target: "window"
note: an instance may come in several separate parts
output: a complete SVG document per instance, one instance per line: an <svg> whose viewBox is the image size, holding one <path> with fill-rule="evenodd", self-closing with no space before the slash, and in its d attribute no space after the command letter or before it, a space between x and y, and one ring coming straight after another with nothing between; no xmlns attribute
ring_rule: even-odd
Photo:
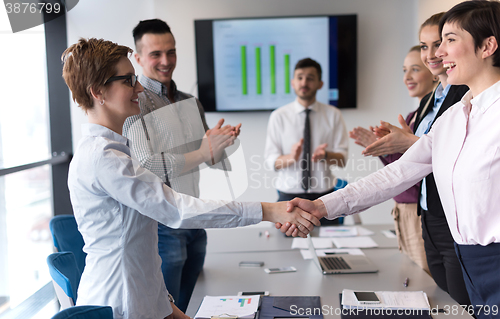
<svg viewBox="0 0 500 319"><path fill-rule="evenodd" d="M13 34L5 10L0 10L0 38L3 50L0 50L0 68L3 72L0 78L4 101L0 104L0 316L29 318L54 297L46 260L47 256L54 251L49 228L50 218L57 214L71 214L71 208L66 183L70 154L72 150L69 102L69 93L61 77L62 69L60 57L66 46L66 23L64 15L43 25ZM32 300L46 300L34 310ZM40 292L49 295L49 299L39 298Z"/></svg>
<svg viewBox="0 0 500 319"><path fill-rule="evenodd" d="M0 210L2 239L0 260L2 272L0 282L3 300L8 303L8 308L15 308L25 300L49 282L50 278L46 262L47 256L54 251L48 224L52 216L51 175L50 165L41 166L0 177L0 189L3 189L3 204Z"/></svg>

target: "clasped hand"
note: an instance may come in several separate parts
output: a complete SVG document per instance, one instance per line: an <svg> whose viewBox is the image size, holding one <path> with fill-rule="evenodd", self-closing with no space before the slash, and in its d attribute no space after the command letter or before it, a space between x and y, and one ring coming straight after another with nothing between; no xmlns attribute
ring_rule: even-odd
<svg viewBox="0 0 500 319"><path fill-rule="evenodd" d="M409 126L406 123L402 115L398 115L398 120L402 127L400 128L387 122L381 121L381 127L374 129L374 133L379 136L386 133L386 135L378 139L366 147L362 154L366 156L379 156L397 153L404 153L418 138L413 133Z"/></svg>
<svg viewBox="0 0 500 319"><path fill-rule="evenodd" d="M220 119L215 127L206 131L205 135L203 138L202 143L200 149L205 162L209 162L213 165L218 162L219 162L222 156L224 149L234 144L235 140L240 133L241 123L235 126L227 125L223 127L224 119Z"/></svg>
<svg viewBox="0 0 500 319"><path fill-rule="evenodd" d="M273 220L277 229L289 236L295 236L306 237L309 232L313 230L313 225L320 226L320 219L327 216L327 212L324 203L320 200L311 201L299 198L295 198L288 202L280 202L275 204L285 205L287 215L288 214L296 214L291 220L290 216L282 216L286 221L277 220ZM294 217L298 222L294 222Z"/></svg>

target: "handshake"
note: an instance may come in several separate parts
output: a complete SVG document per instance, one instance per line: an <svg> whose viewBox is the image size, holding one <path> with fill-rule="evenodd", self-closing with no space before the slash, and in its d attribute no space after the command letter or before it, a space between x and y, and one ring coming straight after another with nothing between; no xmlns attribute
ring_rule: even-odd
<svg viewBox="0 0 500 319"><path fill-rule="evenodd" d="M323 202L319 199L312 201L299 198L295 198L288 202L266 203L262 203L263 215L263 220L274 222L277 229L279 229L288 236L298 237L299 236L305 238L310 231L316 226L320 226L320 219L327 216L327 211Z"/></svg>

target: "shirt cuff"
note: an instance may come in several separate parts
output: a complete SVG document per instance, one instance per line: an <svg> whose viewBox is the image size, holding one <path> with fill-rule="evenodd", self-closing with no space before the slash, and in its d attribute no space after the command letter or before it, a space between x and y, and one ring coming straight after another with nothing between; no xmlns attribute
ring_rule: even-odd
<svg viewBox="0 0 500 319"><path fill-rule="evenodd" d="M334 192L327 195L323 196L319 198L324 204L327 211L327 216L324 218L331 220L336 219L334 218L342 217L347 215L349 210L346 202L344 198L341 194L341 192Z"/></svg>
<svg viewBox="0 0 500 319"><path fill-rule="evenodd" d="M184 155L180 154L165 154L165 158L167 162L167 156L171 166L172 171L171 176L169 174L169 178L173 178L178 177L181 173L184 167L186 161Z"/></svg>
<svg viewBox="0 0 500 319"><path fill-rule="evenodd" d="M347 163L348 159L348 152L344 149L340 149L342 150L334 150L330 152L332 152L342 154L344 158L345 163Z"/></svg>
<svg viewBox="0 0 500 319"><path fill-rule="evenodd" d="M275 155L271 155L266 158L264 164L264 169L268 170L272 170L276 171L275 165L276 161L281 155L277 154L273 154Z"/></svg>
<svg viewBox="0 0 500 319"><path fill-rule="evenodd" d="M256 224L262 221L263 215L262 208L262 204L259 202L243 202L241 204L243 208L243 212L245 212L242 218L241 226L251 225Z"/></svg>

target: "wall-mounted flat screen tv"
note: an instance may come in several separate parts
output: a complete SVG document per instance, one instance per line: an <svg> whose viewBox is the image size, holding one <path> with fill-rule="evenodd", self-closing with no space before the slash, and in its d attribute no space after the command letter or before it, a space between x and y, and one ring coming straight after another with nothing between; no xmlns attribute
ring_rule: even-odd
<svg viewBox="0 0 500 319"><path fill-rule="evenodd" d="M206 111L213 112L273 110L295 100L295 94L290 82L293 77L295 64L301 59L309 57L319 62L322 68L324 86L317 94L317 100L342 108L356 108L357 40L357 15L337 15L333 16L279 17L202 20L195 20L195 33L198 85L198 95Z"/></svg>

